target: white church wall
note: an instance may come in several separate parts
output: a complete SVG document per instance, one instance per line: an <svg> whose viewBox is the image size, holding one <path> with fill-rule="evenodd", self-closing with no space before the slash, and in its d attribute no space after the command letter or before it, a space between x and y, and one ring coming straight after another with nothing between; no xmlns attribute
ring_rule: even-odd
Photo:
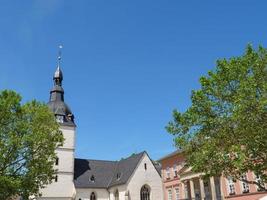
<svg viewBox="0 0 267 200"><path fill-rule="evenodd" d="M57 149L56 153L59 160L58 161L58 166L55 166L56 169L60 172L69 172L73 173L74 167L74 161L73 161L74 157L74 150L62 149ZM73 159L69 159L72 158L73 158Z"/></svg>
<svg viewBox="0 0 267 200"><path fill-rule="evenodd" d="M90 196L92 192L94 192L96 196L96 199L99 200L109 200L109 191L108 193L107 189L103 189L95 188L97 189L91 188L76 188L76 198L74 199L79 200L90 200Z"/></svg>
<svg viewBox="0 0 267 200"><path fill-rule="evenodd" d="M53 183L47 186L41 191L43 198L37 198L40 199L51 199L51 197L56 198L72 198L75 194L75 188L73 182L73 176L69 174L60 174L58 177L58 178L57 182L53 182Z"/></svg>
<svg viewBox="0 0 267 200"><path fill-rule="evenodd" d="M73 134L75 131L75 127L65 126L61 126L60 129L62 131L64 138L65 138L63 147L67 149L74 149L75 147L75 134Z"/></svg>
<svg viewBox="0 0 267 200"><path fill-rule="evenodd" d="M143 185L148 185L151 191L150 194L150 199L157 200L163 200L163 187L161 178L159 174L155 168L149 157L145 154L143 157L134 173L128 182L127 190L129 191L129 196L130 196L129 200L140 200L140 191ZM146 168L148 169L145 169L145 163L146 164Z"/></svg>
<svg viewBox="0 0 267 200"><path fill-rule="evenodd" d="M41 192L43 195L43 197L37 199L51 199L56 200L56 198L63 198L72 199L75 195L75 189L73 181L74 171L74 154L75 132L75 127L61 126L60 129L62 132L65 139L63 146L58 148L56 151L59 162L58 166L54 166L56 167L54 168L58 170L57 178L57 182L54 182L43 189L42 188Z"/></svg>
<svg viewBox="0 0 267 200"><path fill-rule="evenodd" d="M118 185L120 186L116 186L109 188L110 198L109 200L115 200L115 193L118 189L119 195L119 199L121 200L125 200L125 194L127 190L127 186L125 185Z"/></svg>

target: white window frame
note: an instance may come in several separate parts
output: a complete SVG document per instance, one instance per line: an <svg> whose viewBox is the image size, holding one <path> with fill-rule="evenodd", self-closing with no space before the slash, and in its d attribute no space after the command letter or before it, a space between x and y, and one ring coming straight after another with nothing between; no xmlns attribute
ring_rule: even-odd
<svg viewBox="0 0 267 200"><path fill-rule="evenodd" d="M178 166L179 165L175 164L173 166L174 177L178 177Z"/></svg>
<svg viewBox="0 0 267 200"><path fill-rule="evenodd" d="M261 184L265 189L265 185L264 182L262 182L261 178L258 174L257 176L254 172L255 181L259 183L261 183ZM259 185L256 185L257 191L261 191L261 189L257 186Z"/></svg>
<svg viewBox="0 0 267 200"><path fill-rule="evenodd" d="M168 200L172 200L172 189L168 189Z"/></svg>
<svg viewBox="0 0 267 200"><path fill-rule="evenodd" d="M170 167L167 167L166 170L166 178L169 179L170 179Z"/></svg>
<svg viewBox="0 0 267 200"><path fill-rule="evenodd" d="M227 184L228 188L227 186L228 192L229 195L234 195L235 193L235 184L232 177L228 176L230 177L227 177Z"/></svg>
<svg viewBox="0 0 267 200"><path fill-rule="evenodd" d="M241 189L242 193L249 193L250 190L249 185L249 184L243 181L240 181ZM247 175L246 173L242 175L241 178L241 179L248 180Z"/></svg>
<svg viewBox="0 0 267 200"><path fill-rule="evenodd" d="M175 200L179 200L180 191L178 186L176 187L175 188Z"/></svg>

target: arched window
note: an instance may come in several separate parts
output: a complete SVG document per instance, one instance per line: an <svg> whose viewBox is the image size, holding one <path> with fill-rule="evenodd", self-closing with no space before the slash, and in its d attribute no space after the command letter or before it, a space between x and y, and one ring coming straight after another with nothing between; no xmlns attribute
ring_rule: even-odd
<svg viewBox="0 0 267 200"><path fill-rule="evenodd" d="M143 200L150 200L150 188L149 190L148 186L144 185L141 189L140 194L140 199Z"/></svg>
<svg viewBox="0 0 267 200"><path fill-rule="evenodd" d="M96 196L94 192L92 192L90 196L90 200L96 200Z"/></svg>
<svg viewBox="0 0 267 200"><path fill-rule="evenodd" d="M119 200L119 194L118 190L116 190L114 196L115 196L115 200Z"/></svg>

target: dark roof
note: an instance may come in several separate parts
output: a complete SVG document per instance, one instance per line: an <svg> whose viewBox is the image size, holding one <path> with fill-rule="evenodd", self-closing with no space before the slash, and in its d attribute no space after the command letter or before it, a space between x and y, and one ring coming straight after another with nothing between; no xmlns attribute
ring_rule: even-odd
<svg viewBox="0 0 267 200"><path fill-rule="evenodd" d="M75 187L80 188L89 188L87 187L94 188L107 188L113 176L116 169L117 162L115 161L109 161L91 160L79 159L75 159L74 174L74 179ZM94 177L94 181L91 181L92 176Z"/></svg>
<svg viewBox="0 0 267 200"><path fill-rule="evenodd" d="M59 66L58 66L53 78L54 82L54 86L50 92L50 98L48 104L48 106L53 113L56 115L54 116L61 116L64 118L63 119L60 123L63 125L71 126L75 126L74 120L74 116L71 111L71 110L68 105L64 102L64 91L62 87L63 75L63 74Z"/></svg>
<svg viewBox="0 0 267 200"><path fill-rule="evenodd" d="M61 70L59 65L58 64L56 71L55 71L53 79L56 80L54 79L59 79L61 83L63 79L63 75L62 70Z"/></svg>
<svg viewBox="0 0 267 200"><path fill-rule="evenodd" d="M75 187L80 188L108 188L112 186L124 184L128 181L134 172L139 162L143 156L147 152L140 152L142 153L134 154L128 158L122 159L119 161L107 161L97 160L75 159L74 174L74 181ZM94 181L91 180L92 177L94 177Z"/></svg>
<svg viewBox="0 0 267 200"><path fill-rule="evenodd" d="M146 152L144 152L137 154L133 154L133 155L125 159L120 160L117 164L115 172L113 177L109 185L109 187L116 185L118 185L125 184L129 179L133 173L139 162L145 153ZM119 176L120 178L117 177Z"/></svg>
<svg viewBox="0 0 267 200"><path fill-rule="evenodd" d="M161 164L158 162L153 161L153 163L156 169L160 176L161 176L161 172L162 168Z"/></svg>

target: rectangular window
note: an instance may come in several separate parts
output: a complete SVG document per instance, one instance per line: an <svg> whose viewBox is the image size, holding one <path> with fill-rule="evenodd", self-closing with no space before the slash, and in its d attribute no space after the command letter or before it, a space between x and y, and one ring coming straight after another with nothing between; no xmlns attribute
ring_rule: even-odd
<svg viewBox="0 0 267 200"><path fill-rule="evenodd" d="M59 163L59 158L57 156L55 163L55 165L58 165Z"/></svg>
<svg viewBox="0 0 267 200"><path fill-rule="evenodd" d="M188 199L188 187L186 182L184 185L184 189L185 199Z"/></svg>
<svg viewBox="0 0 267 200"><path fill-rule="evenodd" d="M173 168L174 172L174 176L175 178L178 177L178 168L176 164L174 164Z"/></svg>
<svg viewBox="0 0 267 200"><path fill-rule="evenodd" d="M179 200L179 188L177 188L179 187L175 188L175 196L176 200Z"/></svg>
<svg viewBox="0 0 267 200"><path fill-rule="evenodd" d="M166 169L166 178L169 179L170 179L170 168L168 166Z"/></svg>
<svg viewBox="0 0 267 200"><path fill-rule="evenodd" d="M255 174L255 181L259 184L260 184L262 188L260 188L257 184L257 190L259 191L263 191L261 190L265 189L264 183L261 178L260 176Z"/></svg>
<svg viewBox="0 0 267 200"><path fill-rule="evenodd" d="M249 184L246 182L245 182L247 179L247 175L245 174L241 176L241 180L245 180L243 181L241 181L242 192L244 193L248 193L249 191Z"/></svg>
<svg viewBox="0 0 267 200"><path fill-rule="evenodd" d="M172 190L170 188L168 191L168 200L172 200Z"/></svg>
<svg viewBox="0 0 267 200"><path fill-rule="evenodd" d="M228 182L228 189L229 195L234 195L235 193L235 187L234 182L232 177L229 177L227 178Z"/></svg>

